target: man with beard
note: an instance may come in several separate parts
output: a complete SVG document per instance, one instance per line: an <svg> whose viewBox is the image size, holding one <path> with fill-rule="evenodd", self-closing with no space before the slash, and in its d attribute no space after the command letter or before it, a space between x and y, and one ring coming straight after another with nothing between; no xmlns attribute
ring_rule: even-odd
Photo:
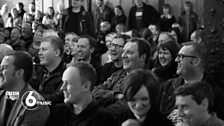
<svg viewBox="0 0 224 126"><path fill-rule="evenodd" d="M32 44L33 40L33 39L32 24L27 22L25 23L23 23L22 28L22 33L21 31L22 35L22 38L25 42L25 47L27 51L28 49L28 47Z"/></svg>
<svg viewBox="0 0 224 126"><path fill-rule="evenodd" d="M30 126L28 125L37 126L41 126L45 125L46 122L50 113L48 106L39 105L38 106L37 101L44 101L44 98L38 93L33 89L31 87L28 83L32 76L33 70L33 64L32 57L27 52L21 51L20 51L4 56L4 57L1 63L1 71L3 76L2 83L0 84L0 88L4 89L0 91L0 125L3 126Z"/></svg>
<svg viewBox="0 0 224 126"><path fill-rule="evenodd" d="M101 70L102 68L98 60L94 57L95 55L94 56L94 52L96 45L96 40L90 36L86 35L84 36L80 36L80 37L77 43L77 53L78 61L80 61L85 62L90 64L95 68L97 75L97 80L95 84L97 84L98 85L100 81Z"/></svg>
<svg viewBox="0 0 224 126"><path fill-rule="evenodd" d="M101 84L109 77L115 72L121 69L122 69L123 65L122 58L121 56L123 52L123 48L126 43L126 39L129 37L125 35L116 35L113 41L110 43L109 52L110 53L112 62L106 63L102 68L100 83Z"/></svg>

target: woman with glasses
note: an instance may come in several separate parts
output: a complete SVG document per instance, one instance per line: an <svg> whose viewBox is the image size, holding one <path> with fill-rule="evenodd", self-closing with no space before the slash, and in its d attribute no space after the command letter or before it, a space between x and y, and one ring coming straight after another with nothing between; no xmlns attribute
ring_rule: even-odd
<svg viewBox="0 0 224 126"><path fill-rule="evenodd" d="M152 125L159 126L171 126L172 124L171 122L160 114L158 105L159 103L159 93L160 85L158 80L154 75L152 72L145 70L141 69L137 69L132 72L125 78L124 83L125 90L124 91L124 98L128 105L128 107L130 111L125 114L128 114L124 118L125 121L122 124L122 126L154 126Z"/></svg>
<svg viewBox="0 0 224 126"><path fill-rule="evenodd" d="M172 78L176 76L177 64L175 61L175 59L180 48L178 43L176 41L170 40L169 41L161 43L157 48L158 56L157 54L156 65L152 70L153 72L159 76L161 82L165 81Z"/></svg>

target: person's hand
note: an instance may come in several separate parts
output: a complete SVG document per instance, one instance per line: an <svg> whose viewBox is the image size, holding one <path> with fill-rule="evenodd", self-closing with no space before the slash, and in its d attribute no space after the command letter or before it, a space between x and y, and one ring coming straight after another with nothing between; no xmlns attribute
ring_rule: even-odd
<svg viewBox="0 0 224 126"><path fill-rule="evenodd" d="M121 126L141 126L139 122L137 120L133 119L129 119L127 120L121 124L123 125Z"/></svg>

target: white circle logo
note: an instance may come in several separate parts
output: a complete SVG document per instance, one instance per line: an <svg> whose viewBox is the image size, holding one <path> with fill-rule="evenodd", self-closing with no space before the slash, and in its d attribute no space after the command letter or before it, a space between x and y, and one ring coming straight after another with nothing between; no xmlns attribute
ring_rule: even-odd
<svg viewBox="0 0 224 126"><path fill-rule="evenodd" d="M25 108L29 110L33 110L37 108L38 107L37 102L37 98L38 100L39 94L37 92L33 91L27 91L22 97L22 104Z"/></svg>

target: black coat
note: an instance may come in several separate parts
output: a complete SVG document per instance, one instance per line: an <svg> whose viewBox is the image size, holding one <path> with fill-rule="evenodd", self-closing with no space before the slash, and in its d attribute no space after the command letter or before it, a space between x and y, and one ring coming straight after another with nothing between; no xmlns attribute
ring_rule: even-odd
<svg viewBox="0 0 224 126"><path fill-rule="evenodd" d="M150 5L144 4L143 7L143 14L142 19L143 25L142 23L143 28L148 28L148 26L152 23L158 23L160 16L159 18L159 13ZM135 6L130 9L129 18L129 29L137 29L136 15L137 7L138 6Z"/></svg>
<svg viewBox="0 0 224 126"><path fill-rule="evenodd" d="M80 114L76 115L73 111L73 106L70 104L62 104L55 106L55 107L52 112L49 120L48 123L49 126L117 126L117 124L116 122L110 113L106 112L104 109L99 106L94 102L91 102L86 109L81 112Z"/></svg>

